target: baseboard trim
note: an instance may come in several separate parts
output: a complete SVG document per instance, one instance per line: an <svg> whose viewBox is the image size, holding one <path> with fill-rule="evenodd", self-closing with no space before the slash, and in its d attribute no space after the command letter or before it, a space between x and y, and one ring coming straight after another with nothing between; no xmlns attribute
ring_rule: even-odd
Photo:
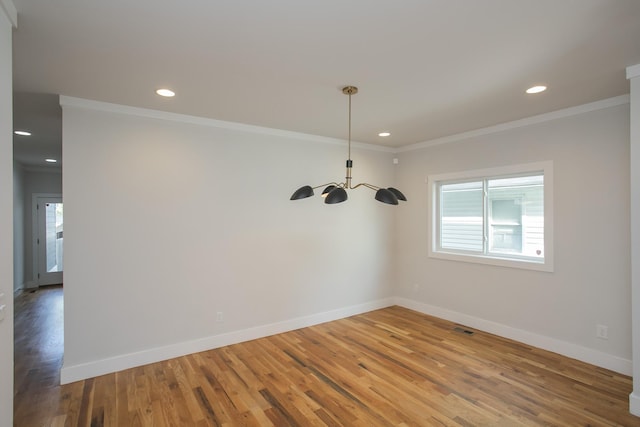
<svg viewBox="0 0 640 427"><path fill-rule="evenodd" d="M633 392L629 395L630 413L636 416L640 416L640 394Z"/></svg>
<svg viewBox="0 0 640 427"><path fill-rule="evenodd" d="M37 289L39 286L37 282L35 281L28 281L23 284L23 290L26 291Z"/></svg>
<svg viewBox="0 0 640 427"><path fill-rule="evenodd" d="M431 305L418 302L397 296L394 300L397 305L425 314L454 322L529 345L556 353L626 375L632 375L632 361L567 342L515 328L491 321ZM638 410L640 410L640 402L637 402Z"/></svg>
<svg viewBox="0 0 640 427"><path fill-rule="evenodd" d="M63 364L61 371L61 385L131 368L208 350L286 332L323 323L391 306L395 303L393 297L370 302L296 318L260 326L207 337L200 339L113 357L90 362L71 365Z"/></svg>
<svg viewBox="0 0 640 427"><path fill-rule="evenodd" d="M632 361L559 340L443 308L398 297L392 297L311 315L207 337L200 339L84 363L69 365L64 363L61 372L61 384L65 384L160 361L286 332L396 305L429 315L447 320L553 352L626 375L632 375ZM632 393L630 397L630 411L635 415L640 415L640 395Z"/></svg>

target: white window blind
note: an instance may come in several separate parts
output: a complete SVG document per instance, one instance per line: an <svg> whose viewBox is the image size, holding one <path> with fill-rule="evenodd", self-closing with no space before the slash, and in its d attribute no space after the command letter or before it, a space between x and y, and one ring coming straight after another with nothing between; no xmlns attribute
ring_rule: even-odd
<svg viewBox="0 0 640 427"><path fill-rule="evenodd" d="M483 189L482 182L469 182L464 183L440 184L440 191L441 205L440 246L443 248L473 251L483 251Z"/></svg>
<svg viewBox="0 0 640 427"><path fill-rule="evenodd" d="M540 169L528 170L535 165L525 165L521 167L511 167L504 171L500 169L479 171L476 177L473 173L429 177L433 209L431 256L445 258L449 255L453 255L460 259L467 257L476 257L485 260L507 261L543 265L548 272L552 263L546 258L545 243L545 199L545 191L551 191L549 187L552 175L550 162ZM546 234L552 238L551 229Z"/></svg>

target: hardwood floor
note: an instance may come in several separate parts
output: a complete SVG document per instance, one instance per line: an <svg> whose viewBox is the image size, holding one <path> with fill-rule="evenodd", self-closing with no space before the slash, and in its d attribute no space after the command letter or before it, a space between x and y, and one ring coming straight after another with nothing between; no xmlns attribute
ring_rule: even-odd
<svg viewBox="0 0 640 427"><path fill-rule="evenodd" d="M58 386L62 352L62 288L53 288L16 298L16 327L15 426L296 426L510 426L533 425L556 426L640 426L640 419L628 414L628 396L632 388L631 378L551 353L478 331L471 336L451 323L398 307L393 307L295 331L148 365L63 386Z"/></svg>

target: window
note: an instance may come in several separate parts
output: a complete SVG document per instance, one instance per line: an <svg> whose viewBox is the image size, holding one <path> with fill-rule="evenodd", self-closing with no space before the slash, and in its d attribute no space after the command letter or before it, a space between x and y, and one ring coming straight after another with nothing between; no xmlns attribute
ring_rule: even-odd
<svg viewBox="0 0 640 427"><path fill-rule="evenodd" d="M432 176L428 178L432 214L431 241L429 256L433 257L547 271L552 271L552 181L553 177L551 162L544 162L478 171Z"/></svg>

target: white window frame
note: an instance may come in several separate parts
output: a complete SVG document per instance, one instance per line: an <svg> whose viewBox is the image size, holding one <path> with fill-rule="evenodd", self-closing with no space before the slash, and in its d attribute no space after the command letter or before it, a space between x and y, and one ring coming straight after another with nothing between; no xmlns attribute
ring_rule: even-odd
<svg viewBox="0 0 640 427"><path fill-rule="evenodd" d="M485 264L497 266L549 272L554 272L553 235L553 161L544 161L531 163L476 170L433 175L429 175L427 179L428 189L428 214L430 215L428 231L428 257L438 259ZM460 251L449 251L438 247L438 228L439 224L438 217L438 183L446 181L459 181L482 180L489 178L497 178L535 173L543 173L544 180L544 258L540 260L526 259L520 259L516 256L512 257L506 254L502 255L490 254L464 253Z"/></svg>

